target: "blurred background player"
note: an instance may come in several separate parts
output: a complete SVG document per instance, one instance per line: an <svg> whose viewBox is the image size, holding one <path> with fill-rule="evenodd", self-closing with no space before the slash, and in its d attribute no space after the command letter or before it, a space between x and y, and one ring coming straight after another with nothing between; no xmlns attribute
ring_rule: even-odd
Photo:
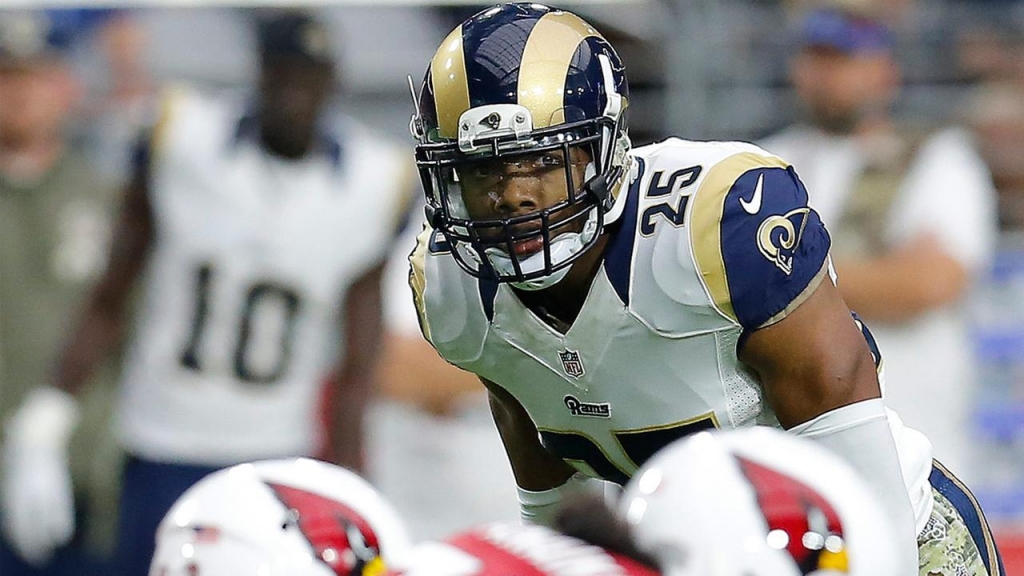
<svg viewBox="0 0 1024 576"><path fill-rule="evenodd" d="M804 112L803 121L760 143L794 164L806 184L811 203L828 224L833 241L832 255L839 280L838 287L848 305L871 327L883 356L887 404L910 426L925 433L934 444L936 458L967 478L971 472L970 409L975 378L963 304L974 279L990 264L996 236L996 198L989 173L965 129L896 122L891 112L900 87L900 74L893 53L893 34L882 21L848 9L819 8L804 16L799 28L799 50L791 62L790 75Z"/></svg>
<svg viewBox="0 0 1024 576"><path fill-rule="evenodd" d="M88 287L104 269L117 195L115 186L97 174L88 163L82 148L71 143L71 121L83 91L67 55L76 37L76 29L48 12L7 12L0 19L0 422L7 422L0 434L4 457L0 459L0 513L4 527L0 541L0 572L6 576L65 572L85 573L101 551L94 548L87 530L109 521L109 511L100 511L93 471L114 461L113 441L105 432L113 374L106 365L83 391L82 423L73 436L73 458L58 471L32 457L39 444L55 441L54 435L72 437L70 429L31 429L22 421L8 419L27 395L43 394L74 315ZM69 488L72 482L78 503L77 526L71 509L72 490L64 490L51 523L35 525L35 515L48 513L20 499L21 490L56 479ZM53 549L72 540L69 546Z"/></svg>
<svg viewBox="0 0 1024 576"><path fill-rule="evenodd" d="M848 574L852 576L899 576L891 522L867 483L844 461L814 442L762 426L746 429L700 433L673 443L652 457L628 483L618 506L639 549L655 559L663 573L708 576L798 576L802 574ZM957 566L932 566L928 574L985 574L984 566L978 571L975 557Z"/></svg>
<svg viewBox="0 0 1024 576"><path fill-rule="evenodd" d="M248 462L209 475L187 490L168 511L157 532L157 542L149 576L241 575L280 576L382 576L390 566L401 567L412 548L400 517L388 502L364 479L345 469L309 458Z"/></svg>
<svg viewBox="0 0 1024 576"><path fill-rule="evenodd" d="M36 512L23 517L26 526L48 526L67 511L66 482L58 481L67 455L67 433L77 420L76 391L122 338L127 304L134 285L144 276L145 293L125 367L119 409L119 436L129 455L123 474L116 573L126 576L145 574L157 524L172 502L196 480L226 465L260 458L320 454L357 471L363 467L363 417L380 335L380 272L407 201L411 180L404 156L354 124L330 122L326 116L337 77L326 29L303 12L274 12L259 22L259 88L250 99L208 96L186 88L171 92L149 144L141 147L115 236L107 272L95 286L52 383L26 399L15 417L25 439L50 429L45 447L13 453L47 471L35 485L20 484L10 500Z"/></svg>

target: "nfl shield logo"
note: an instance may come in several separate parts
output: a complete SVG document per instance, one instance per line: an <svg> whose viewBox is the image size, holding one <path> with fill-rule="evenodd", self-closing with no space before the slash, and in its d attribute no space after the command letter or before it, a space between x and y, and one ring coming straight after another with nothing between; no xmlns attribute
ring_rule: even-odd
<svg viewBox="0 0 1024 576"><path fill-rule="evenodd" d="M577 379L585 373L584 367L579 354L578 351L567 349L558 353L565 373L570 376Z"/></svg>

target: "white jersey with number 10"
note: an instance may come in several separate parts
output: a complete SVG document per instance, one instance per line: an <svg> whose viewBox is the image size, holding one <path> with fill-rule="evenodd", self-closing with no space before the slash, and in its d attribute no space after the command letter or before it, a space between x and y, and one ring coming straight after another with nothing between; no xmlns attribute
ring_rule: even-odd
<svg viewBox="0 0 1024 576"><path fill-rule="evenodd" d="M145 279L146 291L127 361L120 428L123 443L130 451L152 459L216 465L259 458L313 453L321 440L318 413L322 382L340 352L340 305L351 283L386 257L411 184L405 155L355 126L345 125L340 134L322 135L314 152L295 162L275 157L261 149L255 117L247 116L242 102L181 91L170 96L150 153L149 195L157 232Z"/></svg>

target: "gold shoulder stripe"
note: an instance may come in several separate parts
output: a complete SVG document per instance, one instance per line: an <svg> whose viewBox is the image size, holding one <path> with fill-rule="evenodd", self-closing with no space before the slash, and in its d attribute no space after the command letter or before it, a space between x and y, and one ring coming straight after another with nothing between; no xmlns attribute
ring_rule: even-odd
<svg viewBox="0 0 1024 576"><path fill-rule="evenodd" d="M180 86L167 88L161 95L159 99L159 105L158 116L150 134L150 162L152 166L152 159L163 152L166 146L167 131L178 103L184 95L184 91Z"/></svg>
<svg viewBox="0 0 1024 576"><path fill-rule="evenodd" d="M430 238L434 231L430 226L424 224L423 229L417 236L417 243L409 258L410 265L409 284L413 292L414 302L419 319L420 327L424 337L431 342L431 336L425 309L425 262Z"/></svg>
<svg viewBox="0 0 1024 576"><path fill-rule="evenodd" d="M462 113L470 107L470 101L462 37L462 26L453 30L440 46L430 65L431 77L440 137L453 139L457 137L458 120Z"/></svg>
<svg viewBox="0 0 1024 576"><path fill-rule="evenodd" d="M777 157L760 155L752 152L743 152L728 157L711 167L691 201L690 230L692 250L697 270L716 308L731 320L739 323L732 305L721 244L721 222L724 211L724 202L735 181L744 173L756 168L785 168L790 165Z"/></svg>
<svg viewBox="0 0 1024 576"><path fill-rule="evenodd" d="M518 77L519 92L517 97L518 103L531 111L534 128L543 128L564 122L564 95L565 81L571 60L579 45L585 38L593 36L600 37L599 33L579 18L568 12L552 11L540 18L533 28L525 45ZM568 29L576 34L566 33Z"/></svg>
<svg viewBox="0 0 1024 576"><path fill-rule="evenodd" d="M419 191L419 185L416 177L417 171L412 160L404 154L400 154L401 158L397 176L394 181L396 201L393 208L394 212L391 219L392 225L390 229L397 233L401 232L399 227L410 215Z"/></svg>

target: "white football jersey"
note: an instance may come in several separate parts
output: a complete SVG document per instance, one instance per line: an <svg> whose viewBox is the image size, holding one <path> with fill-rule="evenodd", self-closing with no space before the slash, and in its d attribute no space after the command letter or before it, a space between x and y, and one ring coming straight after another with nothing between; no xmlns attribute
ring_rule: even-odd
<svg viewBox="0 0 1024 576"><path fill-rule="evenodd" d="M184 91L173 93L151 149L149 191L157 233L146 274L146 297L139 314L124 378L120 433L128 450L153 459L217 465L268 457L312 454L322 441L318 408L325 376L341 352L341 306L350 284L385 258L407 202L412 175L408 154L349 124L319 140L316 149L301 160L287 161L265 152L258 142L258 126L241 101Z"/></svg>
<svg viewBox="0 0 1024 576"><path fill-rule="evenodd" d="M636 150L622 218L610 228L603 261L577 319L564 335L553 329L520 302L509 285L474 279L459 269L440 233L426 227L411 258L413 285L425 335L444 358L503 387L518 399L535 423L544 446L584 473L622 483L657 450L675 439L703 429L778 424L755 376L737 360L737 346L744 332L777 322L801 304L829 276L829 237L793 169L786 162L750 144L694 142L672 139ZM927 479L931 463L930 447L921 436L907 436L896 418L894 432L918 519L926 519L932 508Z"/></svg>

